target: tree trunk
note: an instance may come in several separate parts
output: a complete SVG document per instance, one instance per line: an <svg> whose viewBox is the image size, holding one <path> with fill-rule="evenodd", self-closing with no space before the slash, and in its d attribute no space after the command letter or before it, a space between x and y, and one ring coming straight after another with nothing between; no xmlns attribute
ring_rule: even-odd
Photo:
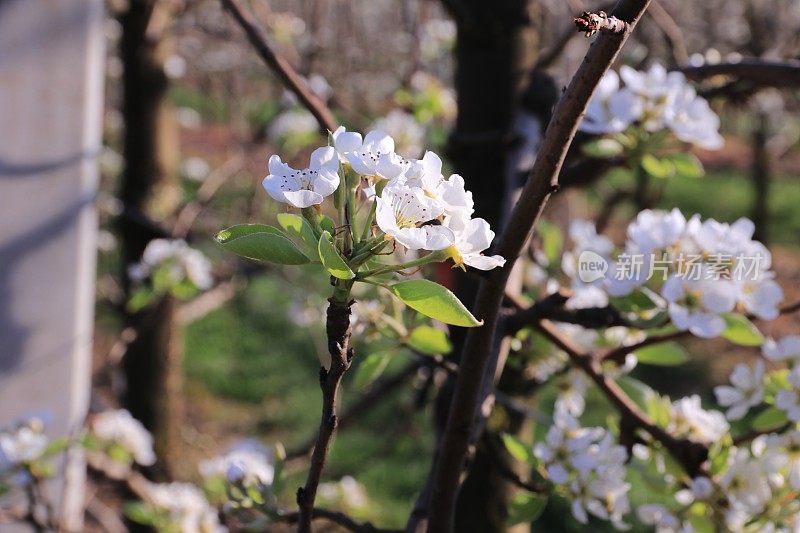
<svg viewBox="0 0 800 533"><path fill-rule="evenodd" d="M531 24L532 8L527 0L508 0L493 2L478 0L465 0L453 3L458 27L455 85L458 103L458 117L448 145L448 154L456 172L463 176L475 199L475 216L484 218L495 228L499 228L504 200L503 180L512 174L508 169L514 118L526 89L537 48L537 36ZM484 446L492 436L486 434L478 447L468 475L458 497L455 530L463 532L481 532L506 531L505 520L513 489L495 468L497 460L506 464L509 460L503 449L500 457L491 457L497 448ZM477 287L476 278L461 274L455 277L456 292L468 307L472 305ZM437 428L440 432L445 425L451 397L452 379L443 389L437 401ZM459 354L465 335L465 329L452 328L455 355ZM516 421L501 429L515 431L519 425Z"/></svg>
<svg viewBox="0 0 800 533"><path fill-rule="evenodd" d="M164 62L169 52L169 43L164 34L172 15L155 0L138 0L130 2L127 10L119 18L123 30L120 51L124 66L122 111L125 124L124 152L125 166L120 189L124 210L119 222L122 252L123 282L126 294L130 294L131 284L126 271L127 265L138 262L149 240L167 235L149 222L151 215L163 217L174 209L174 179L176 172L178 152L177 131L173 113L167 98L168 80L164 70ZM166 478L170 473L170 450L175 449L181 420L180 397L182 346L174 320L174 301L166 298L150 309L125 317L126 325L135 329L138 335L128 348L123 363L126 386L123 403L155 436L157 453L161 459L157 474Z"/></svg>
<svg viewBox="0 0 800 533"><path fill-rule="evenodd" d="M752 175L754 190L754 203L752 209L751 217L755 225L755 231L754 238L765 244L768 244L768 225L769 221L768 202L771 169L770 168L770 157L767 145L767 140L769 125L768 114L760 113L758 117L756 128L753 134L753 143L754 155L752 171Z"/></svg>

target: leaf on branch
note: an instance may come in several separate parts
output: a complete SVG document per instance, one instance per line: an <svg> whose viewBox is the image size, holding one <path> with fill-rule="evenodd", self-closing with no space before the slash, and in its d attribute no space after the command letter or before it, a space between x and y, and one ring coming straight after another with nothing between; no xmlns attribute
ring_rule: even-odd
<svg viewBox="0 0 800 533"><path fill-rule="evenodd" d="M220 231L215 237L216 241L225 249L245 258L273 263L289 265L297 265L309 263L309 259L278 229L270 226L258 224L242 224Z"/></svg>
<svg viewBox="0 0 800 533"><path fill-rule="evenodd" d="M355 275L333 244L331 235L328 231L324 231L319 240L318 245L318 253L323 265L330 274L338 279L347 280L353 279Z"/></svg>
<svg viewBox="0 0 800 533"><path fill-rule="evenodd" d="M420 279L416 280L401 281L390 286L389 290L409 307L424 315L447 324L465 327L474 327L482 325L482 321L477 320L454 294L443 286L428 280Z"/></svg>
<svg viewBox="0 0 800 533"><path fill-rule="evenodd" d="M679 153L666 156L664 159L673 165L675 171L675 175L688 178L702 178L705 174L705 170L701 162L694 154L688 153Z"/></svg>
<svg viewBox="0 0 800 533"><path fill-rule="evenodd" d="M660 159L650 154L645 154L642 158L640 163L643 170L653 177L663 179L671 177L675 172L675 168L672 162L667 159Z"/></svg>
<svg viewBox="0 0 800 533"><path fill-rule="evenodd" d="M318 261L317 248L318 243L313 229L306 219L298 215L290 213L278 213L277 218L278 222L287 234L297 239L302 245L302 252L312 261Z"/></svg>
<svg viewBox="0 0 800 533"><path fill-rule="evenodd" d="M510 434L503 434L502 438L505 446L510 455L516 459L527 464L535 464L535 458L533 454L532 447L522 441L522 440L515 436Z"/></svg>
<svg viewBox="0 0 800 533"><path fill-rule="evenodd" d="M639 362L646 364L658 366L677 366L686 363L690 358L688 353L683 346L675 342L666 342L664 343L649 346L639 349L634 352Z"/></svg>
<svg viewBox="0 0 800 533"><path fill-rule="evenodd" d="M413 349L425 355L446 355L452 350L452 346L447 336L446 332L431 326L424 325L416 328L412 331L405 342Z"/></svg>
<svg viewBox="0 0 800 533"><path fill-rule="evenodd" d="M776 430L782 427L789 421L785 412L775 407L769 407L761 412L753 421L752 426L755 431L765 431Z"/></svg>
<svg viewBox="0 0 800 533"><path fill-rule="evenodd" d="M726 313L721 316L726 321L726 329L722 332L722 337L736 344L744 346L759 346L763 344L765 339L759 330L751 321L741 314L733 313Z"/></svg>
<svg viewBox="0 0 800 533"><path fill-rule="evenodd" d="M607 138L601 138L583 144L581 148L584 154L596 158L610 158L621 154L624 149L623 145L615 139Z"/></svg>
<svg viewBox="0 0 800 533"><path fill-rule="evenodd" d="M394 349L385 351L373 352L363 359L357 367L354 378L354 386L358 389L363 389L380 377L388 365L394 353Z"/></svg>
<svg viewBox="0 0 800 533"><path fill-rule="evenodd" d="M548 499L546 495L528 493L524 492L515 495L511 503L507 520L506 525L510 527L522 523L529 523L533 522L539 518L545 509Z"/></svg>

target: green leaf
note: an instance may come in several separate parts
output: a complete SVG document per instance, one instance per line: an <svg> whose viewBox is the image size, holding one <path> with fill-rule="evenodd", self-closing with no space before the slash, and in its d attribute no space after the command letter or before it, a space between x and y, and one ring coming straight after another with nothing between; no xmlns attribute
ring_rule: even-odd
<svg viewBox="0 0 800 533"><path fill-rule="evenodd" d="M646 293L638 289L625 296L621 297L615 297L611 299L612 305L621 312L628 312L637 313L655 308L659 305Z"/></svg>
<svg viewBox="0 0 800 533"><path fill-rule="evenodd" d="M646 410L648 405L652 403L659 396L653 389L644 383L627 375L624 375L617 379L617 383L624 392L640 407Z"/></svg>
<svg viewBox="0 0 800 533"><path fill-rule="evenodd" d="M318 245L318 253L323 265L331 275L339 279L348 280L354 278L355 275L333 244L331 235L328 231L324 231L319 240Z"/></svg>
<svg viewBox="0 0 800 533"><path fill-rule="evenodd" d="M659 366L677 366L683 364L689 360L689 355L683 346L675 342L666 342L649 346L636 350L635 354L639 362L641 363Z"/></svg>
<svg viewBox="0 0 800 533"><path fill-rule="evenodd" d="M509 514L505 525L510 527L522 523L531 523L538 519L544 511L548 500L546 495L526 493L520 493L515 495L509 508Z"/></svg>
<svg viewBox="0 0 800 533"><path fill-rule="evenodd" d="M690 178L699 178L705 176L705 170L701 162L694 154L688 153L678 153L667 156L665 159L669 161L673 166L675 170L675 174L678 176Z"/></svg>
<svg viewBox="0 0 800 533"><path fill-rule="evenodd" d="M126 306L128 311L132 313L138 312L149 306L155 299L158 295L153 290L148 287L140 287L133 292Z"/></svg>
<svg viewBox="0 0 800 533"><path fill-rule="evenodd" d="M669 160L665 159L659 159L650 154L645 154L642 158L640 164L642 169L646 171L650 175L656 178L660 178L662 179L671 177L675 173L675 168Z"/></svg>
<svg viewBox="0 0 800 533"><path fill-rule="evenodd" d="M364 388L381 376L394 354L393 350L372 353L362 360L356 369L354 380L354 386L359 389Z"/></svg>
<svg viewBox="0 0 800 533"><path fill-rule="evenodd" d="M589 156L597 158L609 158L621 154L624 148L617 140L609 138L601 138L586 143L582 145L582 149L583 153Z"/></svg>
<svg viewBox="0 0 800 533"><path fill-rule="evenodd" d="M318 222L321 228L327 231L333 235L335 228L335 223L333 219L326 215L320 215Z"/></svg>
<svg viewBox="0 0 800 533"><path fill-rule="evenodd" d="M751 321L741 314L733 313L726 313L721 316L726 321L726 329L722 332L722 337L736 344L744 346L758 346L762 345L765 339L756 326Z"/></svg>
<svg viewBox="0 0 800 533"><path fill-rule="evenodd" d="M503 434L502 437L505 447L511 456L520 461L529 464L534 464L535 460L532 449L533 448L515 436L510 434Z"/></svg>
<svg viewBox="0 0 800 533"><path fill-rule="evenodd" d="M123 511L126 516L132 521L143 525L150 526L154 525L157 519L156 515L150 507L144 503L140 502L128 502L124 504Z"/></svg>
<svg viewBox="0 0 800 533"><path fill-rule="evenodd" d="M412 331L406 341L411 348L421 353L428 355L445 355L451 351L452 347L446 333L440 329L425 325L416 328Z"/></svg>
<svg viewBox="0 0 800 533"><path fill-rule="evenodd" d="M287 234L299 240L303 245L303 253L312 261L317 261L317 239L311 226L307 220L301 216L290 213L279 213L277 217L278 222Z"/></svg>
<svg viewBox="0 0 800 533"><path fill-rule="evenodd" d="M542 242L542 250L550 263L556 263L561 255L563 244L563 235L561 229L556 225L544 221L540 221L537 230Z"/></svg>
<svg viewBox="0 0 800 533"><path fill-rule="evenodd" d="M769 407L763 411L753 420L752 425L753 429L757 431L768 431L778 429L785 425L789 421L785 412L775 407Z"/></svg>
<svg viewBox="0 0 800 533"><path fill-rule="evenodd" d="M426 316L448 324L465 327L474 327L482 325L483 321L478 321L467 309L453 293L443 286L428 280L414 280L402 281L390 286L389 290L398 298L411 308Z"/></svg>
<svg viewBox="0 0 800 533"><path fill-rule="evenodd" d="M309 259L278 229L270 226L255 224L235 225L219 232L215 237L216 241L224 248L243 257L256 260L289 265L296 265L309 263Z"/></svg>

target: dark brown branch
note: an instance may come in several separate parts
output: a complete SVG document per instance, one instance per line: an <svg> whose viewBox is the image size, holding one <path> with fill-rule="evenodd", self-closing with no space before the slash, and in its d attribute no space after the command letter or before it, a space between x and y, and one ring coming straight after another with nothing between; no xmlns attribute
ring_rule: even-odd
<svg viewBox="0 0 800 533"><path fill-rule="evenodd" d="M660 335L650 336L639 342L631 345L614 348L598 352L594 357L600 361L608 360L621 364L625 361L625 356L637 350L653 345L685 337L690 335L689 331L678 331Z"/></svg>
<svg viewBox="0 0 800 533"><path fill-rule="evenodd" d="M347 530L357 533L400 533L399 530L381 529L374 526L370 522L360 523L343 513L319 508L314 508L310 511L312 519L324 519L343 527ZM300 513L295 512L282 515L282 521L289 524L299 523L300 519Z"/></svg>
<svg viewBox="0 0 800 533"><path fill-rule="evenodd" d="M461 364L456 382L447 424L433 468L431 496L428 507L430 514L430 531L447 532L452 530L456 496L477 408L482 401L481 388L491 355L500 308L509 274L531 233L549 196L558 189L558 175L588 102L601 78L611 65L635 24L646 9L650 0L621 0L612 14L627 23L622 33L603 32L590 48L584 60L556 106L552 119L545 133L537 159L499 243L497 252L507 259L506 266L493 271L481 282L474 308L474 314L484 321L484 325L469 332L460 360Z"/></svg>
<svg viewBox="0 0 800 533"><path fill-rule="evenodd" d="M300 101L315 117L323 133L332 132L337 128L338 123L333 114L326 104L311 91L306 82L286 60L276 52L251 14L246 11L237 0L221 0L223 5L232 15L245 32L250 42L264 61L293 93L297 96Z"/></svg>
<svg viewBox="0 0 800 533"><path fill-rule="evenodd" d="M338 422L336 410L338 392L343 376L349 368L353 354L349 344L352 330L350 320L352 301L343 302L331 297L327 311L326 327L329 353L331 357L330 370L320 367L320 385L323 397L322 413L318 437L312 454L311 463L305 486L297 490L297 499L299 510L298 530L302 533L310 533L312 513L317 490Z"/></svg>
<svg viewBox="0 0 800 533"><path fill-rule="evenodd" d="M792 423L788 422L776 428L764 430L753 430L749 432L733 438L733 445L740 446L750 442L760 436L775 433L781 433L792 427Z"/></svg>
<svg viewBox="0 0 800 533"><path fill-rule="evenodd" d="M564 305L570 295L565 292L556 292L535 303L529 307L509 314L502 318L502 328L499 334L506 335L512 335L526 327L536 327L539 321L544 319L580 325L589 329L626 325L627 323L616 309L610 306L600 308L566 309Z"/></svg>
<svg viewBox="0 0 800 533"><path fill-rule="evenodd" d="M653 21L663 33L669 49L672 53L673 57L677 64L684 64L688 63L689 57L683 33L680 27L675 20L666 9L662 6L660 1L653 1L648 12Z"/></svg>
<svg viewBox="0 0 800 533"><path fill-rule="evenodd" d="M800 87L800 60L791 60L777 61L758 59L744 59L738 62L709 64L697 66L688 66L677 69L682 72L690 79L700 81L715 76L729 76L738 80L747 81L757 86L784 87Z"/></svg>

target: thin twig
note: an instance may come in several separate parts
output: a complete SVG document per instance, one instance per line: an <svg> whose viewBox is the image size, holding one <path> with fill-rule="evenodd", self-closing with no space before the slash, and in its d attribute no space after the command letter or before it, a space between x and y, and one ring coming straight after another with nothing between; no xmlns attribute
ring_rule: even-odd
<svg viewBox="0 0 800 533"><path fill-rule="evenodd" d="M286 86L297 96L299 100L315 117L323 133L332 132L337 128L338 123L333 114L324 102L313 93L306 82L289 63L286 59L279 55L268 41L262 30L258 25L253 16L242 7L238 0L221 0L224 6L232 15L245 32L251 44L256 50L264 61L281 79Z"/></svg>
<svg viewBox="0 0 800 533"><path fill-rule="evenodd" d="M310 533L312 515L316 493L338 422L336 410L338 391L343 377L350 366L353 354L350 344L351 328L350 319L352 302L342 302L331 297L327 311L326 329L328 341L328 348L331 358L330 369L320 368L320 386L322 390L323 402L319 432L312 456L308 475L304 486L297 490L297 503L299 507L299 515L298 530L302 533Z"/></svg>
<svg viewBox="0 0 800 533"><path fill-rule="evenodd" d="M677 69L689 78L694 80L699 81L715 76L727 76L746 81L758 86L783 87L800 87L800 60L789 60L777 61L749 58L736 62L730 62L681 67Z"/></svg>
<svg viewBox="0 0 800 533"><path fill-rule="evenodd" d="M621 0L611 15L624 22L620 32L602 31L600 36L590 48L582 64L557 104L532 171L500 240L497 252L508 260L506 265L493 271L481 282L474 308L474 314L485 321L483 327L472 329L469 333L462 351L461 364L451 402L448 420L433 468L431 497L428 507L430 515L430 530L448 532L452 530L456 497L473 424L478 406L482 403L481 388L486 371L494 373L495 369L488 369L500 308L509 274L532 231L549 196L558 189L558 175L589 100L601 78L611 65L635 24L645 10L650 0Z"/></svg>
<svg viewBox="0 0 800 533"><path fill-rule="evenodd" d="M360 523L343 513L319 508L314 508L310 510L312 519L325 519L343 527L347 530L357 533L400 533L399 530L381 529L374 526L370 522ZM300 512L293 512L282 515L281 520L289 524L300 523Z"/></svg>

